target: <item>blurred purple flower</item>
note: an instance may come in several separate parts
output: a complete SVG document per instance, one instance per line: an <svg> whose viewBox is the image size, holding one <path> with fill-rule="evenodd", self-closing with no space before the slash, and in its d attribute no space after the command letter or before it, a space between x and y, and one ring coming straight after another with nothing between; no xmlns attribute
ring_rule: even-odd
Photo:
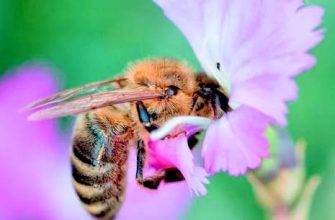
<svg viewBox="0 0 335 220"><path fill-rule="evenodd" d="M83 219L92 219L81 206L72 188L69 155L69 138L65 138L58 134L55 121L29 122L25 119L28 115L17 111L27 104L37 99L50 94L55 91L56 85L50 68L45 65L27 64L6 75L0 82L0 100L1 104L0 115L1 125L0 129L1 149L0 160L1 173L0 188L0 219ZM189 200L188 190L185 182L163 185L156 191L144 189L135 182L135 171L136 161L131 155L128 183L126 199L117 219L177 219L184 210Z"/></svg>
<svg viewBox="0 0 335 220"><path fill-rule="evenodd" d="M302 0L269 0L265 1L257 0L246 1L242 0L154 0L163 10L165 14L183 33L192 47L199 61L206 73L217 80L229 95L229 105L234 109L220 119L210 124L204 140L202 154L206 170L212 174L221 171L226 171L233 175L243 174L250 168L257 168L261 163L261 159L268 155L268 143L264 136L264 132L270 123L276 122L284 125L286 121L287 106L285 102L295 100L297 96L297 86L292 78L315 65L315 58L307 52L323 39L323 30L316 29L322 21L323 9L315 6L305 6ZM155 133L155 139L162 137L167 134L161 131ZM175 126L170 125L171 129L184 121L175 119Z"/></svg>
<svg viewBox="0 0 335 220"><path fill-rule="evenodd" d="M1 123L0 132L1 145L0 164L2 177L0 181L0 215L4 215L8 219L73 219L77 218L84 219L89 217L81 209L79 204L72 189L70 175L68 155L67 156L68 149L64 147L64 140L57 133L56 125L54 121L47 121L32 123L26 120L27 114L19 113L18 110L28 103L32 101L54 92L56 87L54 78L50 75L51 70L46 65L27 65L15 70L11 74L7 74L0 82L0 98L1 106L0 119Z"/></svg>

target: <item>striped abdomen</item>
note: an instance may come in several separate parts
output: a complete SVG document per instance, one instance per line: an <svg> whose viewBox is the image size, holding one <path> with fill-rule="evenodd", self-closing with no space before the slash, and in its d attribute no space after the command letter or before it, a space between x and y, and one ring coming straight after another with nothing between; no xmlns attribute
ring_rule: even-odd
<svg viewBox="0 0 335 220"><path fill-rule="evenodd" d="M110 219L114 217L118 211L122 203L124 197L126 182L126 175L129 144L132 133L129 126L130 122L128 117L121 112L114 108L104 108L83 115L79 117L74 131L74 135L71 160L72 166L72 172L74 187L82 203L89 213L94 216L100 218L106 218Z"/></svg>

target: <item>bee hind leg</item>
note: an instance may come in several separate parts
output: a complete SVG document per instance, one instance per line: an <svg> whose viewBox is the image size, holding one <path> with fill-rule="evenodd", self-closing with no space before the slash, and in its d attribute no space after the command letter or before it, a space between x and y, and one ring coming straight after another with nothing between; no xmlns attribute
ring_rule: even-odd
<svg viewBox="0 0 335 220"><path fill-rule="evenodd" d="M184 180L184 177L180 171L176 168L170 168L164 169L151 176L147 177L143 177L143 172L145 156L145 148L143 140L139 140L138 142L137 157L137 163L136 178L138 183L143 186L150 189L158 189L159 186L162 181L167 182L175 182Z"/></svg>

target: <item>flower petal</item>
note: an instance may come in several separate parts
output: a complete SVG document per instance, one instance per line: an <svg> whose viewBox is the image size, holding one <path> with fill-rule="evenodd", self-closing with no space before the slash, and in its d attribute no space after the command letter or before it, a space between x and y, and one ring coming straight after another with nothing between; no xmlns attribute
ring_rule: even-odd
<svg viewBox="0 0 335 220"><path fill-rule="evenodd" d="M208 129L205 136L203 145L202 154L204 161L206 170L210 173L213 174L220 171L226 171L233 175L240 175L245 173L249 168L253 169L259 166L262 158L269 156L268 146L268 142L265 137L264 133L271 119L263 114L252 108L243 105L234 111L229 113L224 117L213 123Z"/></svg>
<svg viewBox="0 0 335 220"><path fill-rule="evenodd" d="M151 141L149 144L150 148L149 152L151 160L150 161L150 165L155 167L159 169L167 168L172 166L178 168L183 175L191 191L192 192L197 195L204 195L207 193L206 189L203 185L208 183L207 174L203 168L197 167L194 163L193 154L189 148L186 135L181 135L175 138L167 138L164 140Z"/></svg>
<svg viewBox="0 0 335 220"><path fill-rule="evenodd" d="M249 105L274 118L281 124L285 123L286 105L285 101L292 100L278 93L278 87L273 85L260 83L258 78L279 77L281 81L280 88L285 87L286 82L290 88L294 88L289 79L314 66L316 58L306 53L322 40L324 31L316 29L322 21L323 9L316 6L305 6L302 0L269 0L265 1L259 0L246 1L242 0L196 0L192 1L180 0L154 0L163 10L167 17L171 19L187 38L204 70L210 75L215 77L226 91L234 95L238 94L238 99L243 100L242 104L250 97ZM267 111L273 104L273 100L268 98L259 103L253 103L261 90L267 92L269 97L274 98L275 106L280 106L278 110ZM296 97L296 89L291 89L289 96ZM242 86L246 85L254 88L245 93L247 89ZM217 63L222 67L217 71Z"/></svg>
<svg viewBox="0 0 335 220"><path fill-rule="evenodd" d="M254 108L258 110L264 114L276 119L278 123L282 124L286 124L286 119L285 115L287 112L287 108L286 101L290 101L296 99L297 95L297 86L294 80L289 78L276 75L263 75L252 78L246 81L240 82L234 85L230 99L231 102L235 102L247 105Z"/></svg>

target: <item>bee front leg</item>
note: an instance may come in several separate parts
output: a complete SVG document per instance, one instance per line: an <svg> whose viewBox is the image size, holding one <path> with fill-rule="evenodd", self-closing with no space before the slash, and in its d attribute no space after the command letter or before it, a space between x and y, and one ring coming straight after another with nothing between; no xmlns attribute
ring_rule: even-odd
<svg viewBox="0 0 335 220"><path fill-rule="evenodd" d="M148 132L150 132L156 129L158 128L153 124L152 123L152 119L146 108L143 103L144 102L139 101L136 103L136 107L138 115L140 121Z"/></svg>
<svg viewBox="0 0 335 220"><path fill-rule="evenodd" d="M147 188L152 189L157 189L161 181L170 182L174 182L184 180L184 178L180 171L176 168L170 168L164 169L149 177L143 177L143 172L145 160L146 150L144 142L141 138L137 144L137 163L136 178L138 183ZM143 103L140 101L136 103L136 107L138 115L140 121L148 132L149 132L158 128L154 125L152 123L151 117Z"/></svg>
<svg viewBox="0 0 335 220"><path fill-rule="evenodd" d="M161 181L170 182L182 181L184 178L180 171L176 168L170 168L164 169L149 177L144 178L143 173L144 164L145 158L145 147L143 139L138 141L137 152L137 163L136 178L138 183L147 188L152 189L156 189L158 188Z"/></svg>

